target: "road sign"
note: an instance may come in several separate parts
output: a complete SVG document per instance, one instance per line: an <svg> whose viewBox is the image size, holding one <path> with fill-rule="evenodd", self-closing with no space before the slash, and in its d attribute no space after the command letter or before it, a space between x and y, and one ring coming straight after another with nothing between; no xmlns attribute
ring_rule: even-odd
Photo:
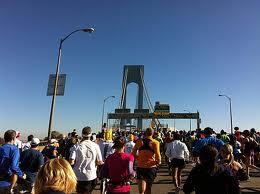
<svg viewBox="0 0 260 194"><path fill-rule="evenodd" d="M108 119L139 119L137 118L146 119L151 119L155 118L160 119L199 119L199 114L197 113L159 113L161 114L157 113L156 114L154 113L109 113L108 115Z"/></svg>
<svg viewBox="0 0 260 194"><path fill-rule="evenodd" d="M130 113L131 110L129 109L115 109L115 113Z"/></svg>
<svg viewBox="0 0 260 194"><path fill-rule="evenodd" d="M66 78L66 74L59 74L58 79L57 93L55 94L58 96L62 96L64 95L65 87ZM55 81L56 75L54 74L50 74L49 77L48 87L47 92L47 96L52 96L54 92Z"/></svg>

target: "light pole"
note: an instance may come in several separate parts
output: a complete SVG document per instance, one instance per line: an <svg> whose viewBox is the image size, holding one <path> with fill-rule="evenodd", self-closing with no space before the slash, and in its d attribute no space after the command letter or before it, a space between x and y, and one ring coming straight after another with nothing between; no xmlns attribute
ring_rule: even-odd
<svg viewBox="0 0 260 194"><path fill-rule="evenodd" d="M190 120L190 125L189 123L190 127L190 131L191 133L192 126L191 121L191 117ZM191 112L187 110L183 110L189 113L191 113Z"/></svg>
<svg viewBox="0 0 260 194"><path fill-rule="evenodd" d="M104 122L104 114L105 104L106 100L108 100L110 98L115 98L115 96L110 96L106 97L103 101L102 114L102 122L101 129L102 129Z"/></svg>
<svg viewBox="0 0 260 194"><path fill-rule="evenodd" d="M231 97L228 96L223 94L219 94L219 96L223 96L227 98L229 101L230 108L229 106L230 112L230 119L231 129L231 133L233 136L233 129L232 116L232 101Z"/></svg>
<svg viewBox="0 0 260 194"><path fill-rule="evenodd" d="M91 33L94 32L94 28L87 28L83 29L80 29L73 31L64 38L61 38L60 41L58 53L58 58L56 67L55 82L54 87L54 91L52 96L52 100L50 114L49 122L48 133L48 140L50 140L50 137L53 125L53 116L55 105L57 90L58 84L59 68L60 70L61 56L62 46L63 42L73 34L80 31L85 32Z"/></svg>

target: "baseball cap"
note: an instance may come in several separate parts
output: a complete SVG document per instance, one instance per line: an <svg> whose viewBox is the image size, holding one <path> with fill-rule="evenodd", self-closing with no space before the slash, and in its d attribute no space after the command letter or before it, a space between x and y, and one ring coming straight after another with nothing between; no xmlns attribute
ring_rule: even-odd
<svg viewBox="0 0 260 194"><path fill-rule="evenodd" d="M84 127L82 130L82 137L91 137L92 135L92 129L91 128L87 126L88 127Z"/></svg>
<svg viewBox="0 0 260 194"><path fill-rule="evenodd" d="M40 141L38 138L34 138L32 139L30 144L33 145L37 145L41 142Z"/></svg>

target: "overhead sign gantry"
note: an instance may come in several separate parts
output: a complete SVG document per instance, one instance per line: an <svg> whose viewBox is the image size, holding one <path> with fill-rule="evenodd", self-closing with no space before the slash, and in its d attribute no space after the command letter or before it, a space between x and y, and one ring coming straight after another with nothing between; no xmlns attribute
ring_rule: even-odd
<svg viewBox="0 0 260 194"><path fill-rule="evenodd" d="M135 109L134 113L132 113L131 114L130 109L115 109L115 113L108 113L108 119L193 119L197 120L197 128L200 128L201 119L200 118L199 112L193 113L173 113L159 112L149 113L149 109L145 109L139 110L141 109Z"/></svg>

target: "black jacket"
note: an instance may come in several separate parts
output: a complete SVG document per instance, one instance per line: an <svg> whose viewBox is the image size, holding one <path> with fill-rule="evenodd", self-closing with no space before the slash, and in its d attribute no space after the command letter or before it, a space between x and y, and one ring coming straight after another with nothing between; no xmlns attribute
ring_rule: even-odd
<svg viewBox="0 0 260 194"><path fill-rule="evenodd" d="M188 194L195 190L195 194L239 194L240 192L239 183L237 179L231 174L229 170L221 166L217 165L215 167L214 172L210 172L210 170L200 164L193 168L188 177L183 187L184 194Z"/></svg>

